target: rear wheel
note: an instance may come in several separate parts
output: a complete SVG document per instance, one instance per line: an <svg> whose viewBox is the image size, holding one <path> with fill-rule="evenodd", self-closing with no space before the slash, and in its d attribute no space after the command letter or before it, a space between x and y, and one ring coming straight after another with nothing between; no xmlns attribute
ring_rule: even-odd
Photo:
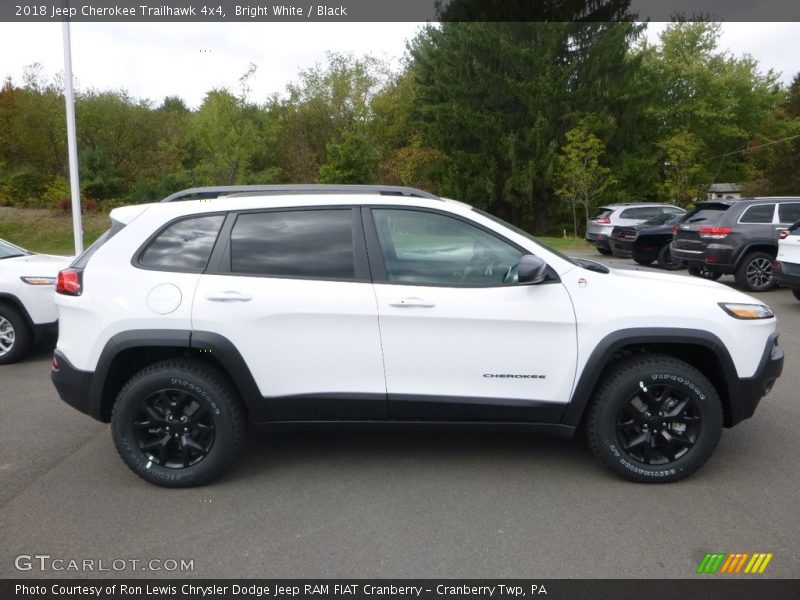
<svg viewBox="0 0 800 600"><path fill-rule="evenodd" d="M796 299L800 301L800 290L796 289L792 289L792 293Z"/></svg>
<svg viewBox="0 0 800 600"><path fill-rule="evenodd" d="M653 263L653 259L652 258L648 259L644 258L634 257L633 260L638 264L644 266L648 266Z"/></svg>
<svg viewBox="0 0 800 600"><path fill-rule="evenodd" d="M597 247L598 252L602 255L608 256L613 254L612 253L611 249L603 247Z"/></svg>
<svg viewBox="0 0 800 600"><path fill-rule="evenodd" d="M679 480L698 470L712 454L720 437L723 421L722 407L716 390L706 377L688 363L663 355L638 355L618 363L601 384L594 397L586 421L587 437L593 452L614 472L626 479L638 482L670 482Z"/></svg>
<svg viewBox="0 0 800 600"><path fill-rule="evenodd" d="M669 244L665 244L658 252L657 259L658 264L662 269L669 270L677 270L682 268L682 264L678 261L673 260L671 254Z"/></svg>
<svg viewBox="0 0 800 600"><path fill-rule="evenodd" d="M0 364L7 364L15 362L21 359L28 353L33 341L33 336L26 322L17 309L7 304L0 303Z"/></svg>
<svg viewBox="0 0 800 600"><path fill-rule="evenodd" d="M769 253L757 251L749 254L742 260L735 273L735 279L737 284L744 289L755 292L768 290L775 286L775 280L773 276L772 267L773 258Z"/></svg>
<svg viewBox="0 0 800 600"><path fill-rule="evenodd" d="M207 483L227 470L242 447L245 432L243 410L232 387L220 373L205 364L188 360L167 360L149 366L132 377L119 393L112 415L112 435L120 456L135 473L149 482L168 487L189 487Z"/></svg>

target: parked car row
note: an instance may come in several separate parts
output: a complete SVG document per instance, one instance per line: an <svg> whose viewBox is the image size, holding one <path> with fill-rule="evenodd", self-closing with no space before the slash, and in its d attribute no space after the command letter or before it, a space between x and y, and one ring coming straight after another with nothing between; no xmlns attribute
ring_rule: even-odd
<svg viewBox="0 0 800 600"><path fill-rule="evenodd" d="M601 207L587 225L586 240L595 245L600 253L632 258L639 264L648 265L656 261L660 267L670 270L687 267L690 274L714 280L725 274L732 274L738 286L750 292L766 291L778 284L800 291L800 197L762 197L699 202L687 213L675 205L623 204Z"/></svg>

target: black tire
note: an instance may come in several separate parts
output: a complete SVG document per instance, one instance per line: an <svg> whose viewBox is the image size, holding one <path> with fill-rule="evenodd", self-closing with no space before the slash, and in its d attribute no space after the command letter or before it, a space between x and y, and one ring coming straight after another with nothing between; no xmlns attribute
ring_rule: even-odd
<svg viewBox="0 0 800 600"><path fill-rule="evenodd" d="M147 481L166 487L189 487L205 484L218 477L230 467L243 445L245 433L244 411L232 386L222 374L203 363L181 359L162 361L149 366L132 377L118 394L112 415L112 434L117 451L132 471Z"/></svg>
<svg viewBox="0 0 800 600"><path fill-rule="evenodd" d="M669 244L665 244L659 251L657 257L658 266L669 271L681 269L684 266L678 261L673 261L671 255Z"/></svg>
<svg viewBox="0 0 800 600"><path fill-rule="evenodd" d="M714 281L718 280L722 275L721 273L712 271L705 267L689 267L688 271L690 275L691 275Z"/></svg>
<svg viewBox="0 0 800 600"><path fill-rule="evenodd" d="M605 256L609 256L612 255L612 250L608 248L598 246L597 249L600 254Z"/></svg>
<svg viewBox="0 0 800 600"><path fill-rule="evenodd" d="M765 252L757 251L750 253L744 257L736 270L734 275L737 285L748 291L755 292L766 291L772 288L776 285L772 270L773 256Z"/></svg>
<svg viewBox="0 0 800 600"><path fill-rule="evenodd" d="M797 300L800 301L800 290L796 289L792 289L792 293Z"/></svg>
<svg viewBox="0 0 800 600"><path fill-rule="evenodd" d="M4 303L0 303L0 365L19 361L30 352L33 341L33 336L28 324L16 308Z"/></svg>
<svg viewBox="0 0 800 600"><path fill-rule="evenodd" d="M659 355L638 355L624 360L617 364L596 390L586 421L587 438L592 451L615 473L630 481L663 483L677 481L697 471L712 454L720 437L723 423L722 407L716 390L706 377L691 365L669 356Z"/></svg>
<svg viewBox="0 0 800 600"><path fill-rule="evenodd" d="M633 260L638 264L644 266L648 266L652 264L653 260L652 258L648 259L633 257Z"/></svg>

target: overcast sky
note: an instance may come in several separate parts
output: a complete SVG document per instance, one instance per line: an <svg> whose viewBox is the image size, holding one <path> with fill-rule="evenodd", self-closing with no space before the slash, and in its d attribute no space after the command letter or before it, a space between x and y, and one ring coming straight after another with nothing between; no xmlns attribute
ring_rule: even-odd
<svg viewBox="0 0 800 600"><path fill-rule="evenodd" d="M72 23L73 71L80 88L125 89L135 97L150 99L157 103L167 95L179 95L192 107L197 107L206 92L215 87L227 87L238 91L238 80L252 62L258 66L250 85L250 100L261 102L274 92L282 92L299 71L324 62L326 51L373 55L387 59L397 69L405 53L405 42L412 38L422 25L413 23L97 23ZM738 55L748 53L758 60L763 71L771 68L782 73L782 80L787 84L800 69L800 23L724 23L721 46ZM0 78L11 77L15 83L21 83L24 66L40 62L49 78L63 70L62 28L60 23L4 23L0 24ZM650 24L647 36L654 41L665 23Z"/></svg>

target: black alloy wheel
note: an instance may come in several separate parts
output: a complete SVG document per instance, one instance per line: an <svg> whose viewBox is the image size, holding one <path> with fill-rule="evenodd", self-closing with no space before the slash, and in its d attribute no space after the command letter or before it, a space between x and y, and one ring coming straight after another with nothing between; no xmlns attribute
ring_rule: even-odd
<svg viewBox="0 0 800 600"><path fill-rule="evenodd" d="M142 400L137 418L132 422L133 436L141 452L157 464L167 468L185 468L197 464L207 456L214 443L215 426L213 416L206 406L191 392L178 389L162 389L152 394Z"/></svg>
<svg viewBox="0 0 800 600"><path fill-rule="evenodd" d="M621 449L634 459L646 465L663 465L674 461L682 457L691 450L697 440L701 425L701 416L692 399L681 390L670 385L645 385L640 390L630 396L617 414L616 426L617 438Z"/></svg>

